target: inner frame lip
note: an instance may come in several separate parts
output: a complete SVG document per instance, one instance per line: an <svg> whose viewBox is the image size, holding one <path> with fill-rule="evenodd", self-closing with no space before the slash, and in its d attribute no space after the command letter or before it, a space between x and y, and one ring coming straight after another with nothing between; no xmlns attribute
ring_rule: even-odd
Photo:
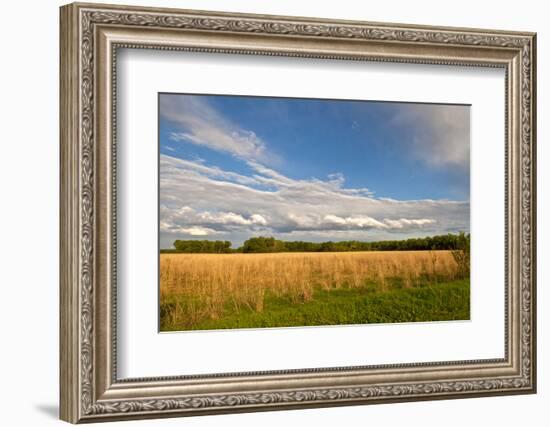
<svg viewBox="0 0 550 427"><path fill-rule="evenodd" d="M481 367L489 367L493 368L497 365L504 368L504 372L509 373L509 324L506 309L505 316L506 325L505 329L504 358L445 361L421 362L394 364L341 366L318 368L310 368L260 371L228 372L209 374L175 375L171 376L119 378L114 374L113 383L131 383L173 380L191 381L199 379L219 379L235 377L261 377L277 375L326 374L343 374L355 371L367 371L383 369L393 369L422 368L429 373L429 368L448 367L467 369ZM423 65L447 65L489 68L501 68L505 70L505 92L508 97L509 62L497 62L490 60L486 62L474 62L459 60L447 61L409 58L405 60L371 57L365 54L359 57L336 55L324 55L288 52L279 52L276 56L294 57L310 59L348 60L353 61L401 63ZM142 44L111 41L113 63L112 67L113 81L116 81L116 54L119 49L169 50L189 52L258 55L273 56L269 50L212 48L196 48L188 46L172 46L168 49L148 43ZM320 99L365 102L376 102L472 106L471 104L376 100L374 99L363 100L344 98L311 98L284 96L245 95L234 95L246 97L305 99ZM113 111L116 107L116 83L113 87ZM113 361L116 367L116 330L113 334L115 338ZM505 306L508 302L508 287L506 282L505 287ZM179 94L185 92L176 92L162 91L157 94ZM506 215L508 215L508 197L506 197ZM508 115L506 115L505 123L506 127L508 123ZM105 26L110 32L113 28L109 26ZM505 270L507 266L508 256L505 260ZM178 331L174 333L184 333L188 331ZM508 239L505 239L505 252ZM474 45L474 49L483 49ZM509 156L506 148L505 157ZM113 144L116 151L116 140ZM112 127L116 130L116 122ZM509 106L505 103L506 111ZM226 96L232 96L227 94L219 94ZM504 275L507 283L507 274ZM509 183L505 180L506 187ZM507 188L504 192L508 195ZM116 320L116 311L114 315Z"/></svg>

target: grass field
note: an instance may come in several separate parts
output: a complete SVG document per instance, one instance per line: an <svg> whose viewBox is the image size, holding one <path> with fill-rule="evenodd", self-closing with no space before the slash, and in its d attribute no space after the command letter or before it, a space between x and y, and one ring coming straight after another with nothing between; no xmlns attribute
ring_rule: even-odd
<svg viewBox="0 0 550 427"><path fill-rule="evenodd" d="M469 282L449 251L421 251L399 252L384 252L281 253L263 254L162 254L160 260L160 322L162 331L209 329L272 327L401 322L469 319Z"/></svg>

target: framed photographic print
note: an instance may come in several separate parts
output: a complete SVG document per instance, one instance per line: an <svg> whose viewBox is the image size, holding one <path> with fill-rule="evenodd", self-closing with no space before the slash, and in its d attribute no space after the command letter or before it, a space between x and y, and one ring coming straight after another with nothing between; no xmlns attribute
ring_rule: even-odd
<svg viewBox="0 0 550 427"><path fill-rule="evenodd" d="M61 418L72 423L84 422L527 393L536 391L535 278L536 191L535 174L535 33L449 28L75 3L61 8Z"/></svg>
<svg viewBox="0 0 550 427"><path fill-rule="evenodd" d="M461 320L470 320L469 265L469 105L460 105L313 99L159 93L159 148L160 331L307 326ZM366 184L375 185L384 194L379 197ZM455 195L458 200L445 200ZM436 205L430 199L440 199Z"/></svg>

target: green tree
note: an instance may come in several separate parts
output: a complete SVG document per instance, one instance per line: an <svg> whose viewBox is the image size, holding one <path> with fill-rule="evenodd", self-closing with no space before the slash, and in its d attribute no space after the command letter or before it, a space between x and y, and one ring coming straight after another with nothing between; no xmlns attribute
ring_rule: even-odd
<svg viewBox="0 0 550 427"><path fill-rule="evenodd" d="M283 242L272 237L254 237L245 241L243 245L243 253L261 253L282 252L287 251Z"/></svg>
<svg viewBox="0 0 550 427"><path fill-rule="evenodd" d="M199 240L176 240L173 244L177 252L190 253L231 253L231 241L223 241L215 240L217 241Z"/></svg>

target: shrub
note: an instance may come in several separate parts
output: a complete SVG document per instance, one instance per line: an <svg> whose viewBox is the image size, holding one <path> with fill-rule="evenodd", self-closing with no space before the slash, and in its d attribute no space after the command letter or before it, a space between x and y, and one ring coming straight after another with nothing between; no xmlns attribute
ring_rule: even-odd
<svg viewBox="0 0 550 427"><path fill-rule="evenodd" d="M456 240L456 248L451 251L453 257L458 267L460 277L465 278L470 276L470 234L466 234L462 232L460 232Z"/></svg>

